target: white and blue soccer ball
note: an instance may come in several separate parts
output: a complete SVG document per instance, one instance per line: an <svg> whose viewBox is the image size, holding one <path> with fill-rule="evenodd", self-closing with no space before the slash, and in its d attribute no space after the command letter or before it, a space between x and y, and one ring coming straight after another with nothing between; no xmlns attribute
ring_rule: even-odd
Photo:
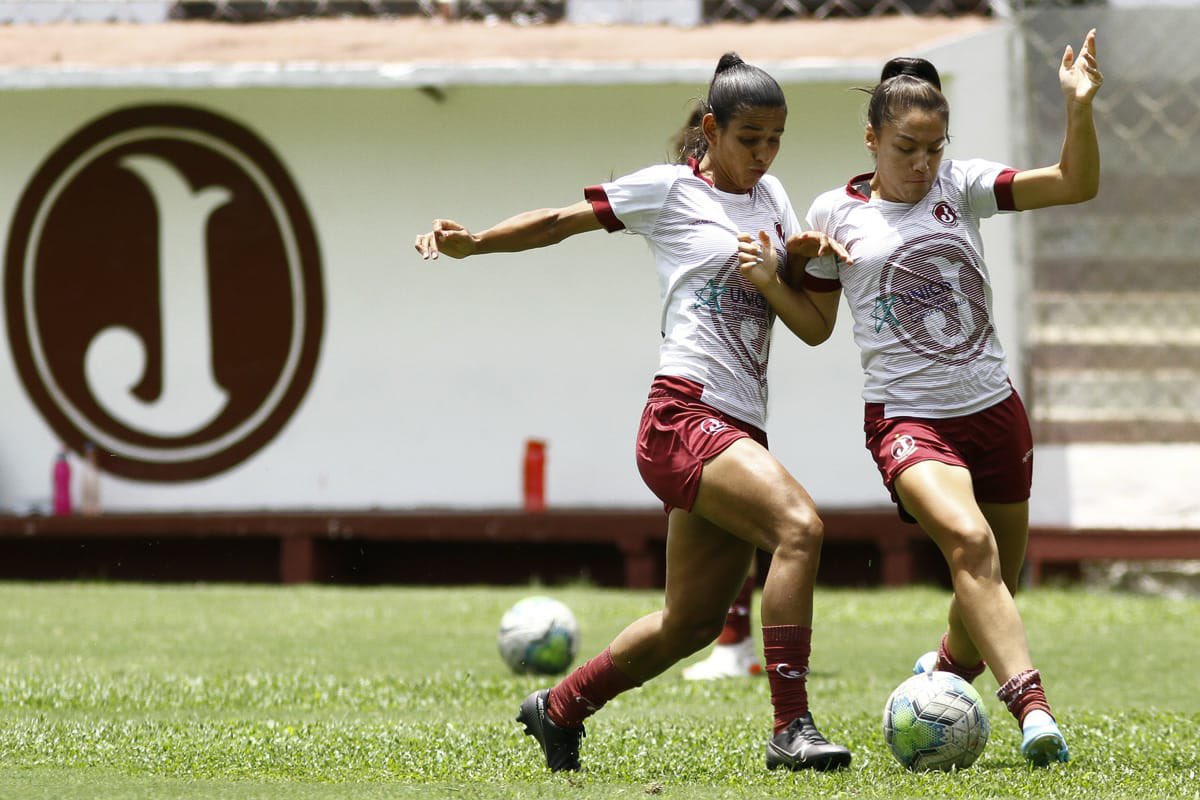
<svg viewBox="0 0 1200 800"><path fill-rule="evenodd" d="M577 622L570 609L560 601L544 596L532 596L520 600L505 613L501 619L497 642L502 659L515 673L561 674L573 663L579 644L579 630Z"/></svg>
<svg viewBox="0 0 1200 800"><path fill-rule="evenodd" d="M973 764L985 748L990 732L990 723L981 697L971 684L953 673L937 671L921 673L908 678L895 689L884 706L883 730L886 743L895 757L904 767L915 771L938 770L946 771L964 769Z"/></svg>

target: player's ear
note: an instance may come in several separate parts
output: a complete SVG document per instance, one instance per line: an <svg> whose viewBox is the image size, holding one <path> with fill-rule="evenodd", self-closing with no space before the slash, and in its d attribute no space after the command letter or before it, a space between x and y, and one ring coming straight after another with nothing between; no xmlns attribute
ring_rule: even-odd
<svg viewBox="0 0 1200 800"><path fill-rule="evenodd" d="M878 155L878 147L879 145L877 135L872 125L869 123L866 125L864 138L866 149L874 155Z"/></svg>
<svg viewBox="0 0 1200 800"><path fill-rule="evenodd" d="M706 113L701 121L701 128L705 139L710 146L714 144L717 135L718 127L715 117L712 113Z"/></svg>

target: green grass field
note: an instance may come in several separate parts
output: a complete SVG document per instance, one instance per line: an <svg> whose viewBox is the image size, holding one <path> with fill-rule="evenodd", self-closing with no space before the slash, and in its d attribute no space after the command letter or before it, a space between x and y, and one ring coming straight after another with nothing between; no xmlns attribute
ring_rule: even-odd
<svg viewBox="0 0 1200 800"><path fill-rule="evenodd" d="M619 697L592 720L582 750L585 772L568 776L547 774L535 744L513 722L518 701L543 681L507 674L495 650L495 629L502 612L531 588L371 588L0 584L0 798L330 798L465 797L628 798L801 797L844 798L1200 798L1200 603L1062 589L1035 590L1019 597L1035 656L1072 748L1072 763L1039 772L1025 767L1017 753L1018 730L996 699L990 675L977 682L992 715L993 736L979 763L961 774L909 774L897 766L883 744L879 728L882 703L918 654L936 644L948 599L942 590L819 590L810 693L815 714L827 735L853 748L851 770L834 775L768 773L761 764L771 711L766 680L697 685L681 681L678 667L637 691ZM585 655L599 650L626 622L659 606L658 593L571 587L549 591L573 607L583 629Z"/></svg>

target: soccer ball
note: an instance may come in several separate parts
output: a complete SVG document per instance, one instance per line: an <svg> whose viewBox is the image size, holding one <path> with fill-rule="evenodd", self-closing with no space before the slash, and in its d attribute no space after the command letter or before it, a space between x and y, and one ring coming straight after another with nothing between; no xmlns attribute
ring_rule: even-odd
<svg viewBox="0 0 1200 800"><path fill-rule="evenodd" d="M579 631L577 623L570 609L560 601L544 596L532 596L519 601L506 612L501 619L497 642L502 659L516 673L558 674L564 672L573 661L579 642Z"/></svg>
<svg viewBox="0 0 1200 800"><path fill-rule="evenodd" d="M969 683L953 673L938 671L918 674L907 679L895 689L884 706L883 730L886 743L897 760L904 766L914 771L937 770L947 771L968 768L983 751L990 733L989 720L980 695Z"/></svg>

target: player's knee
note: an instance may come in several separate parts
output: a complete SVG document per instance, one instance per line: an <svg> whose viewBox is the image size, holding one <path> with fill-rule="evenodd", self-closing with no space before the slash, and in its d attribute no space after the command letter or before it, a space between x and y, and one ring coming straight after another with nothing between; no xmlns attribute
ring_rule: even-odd
<svg viewBox="0 0 1200 800"><path fill-rule="evenodd" d="M955 570L978 576L998 576L998 553L995 541L990 530L986 524L972 521L964 521L952 529L949 537L951 545L950 552L951 567Z"/></svg>
<svg viewBox="0 0 1200 800"><path fill-rule="evenodd" d="M824 534L823 522L814 509L809 506L801 506L790 511L781 527L774 557L779 558L811 558L819 556Z"/></svg>

